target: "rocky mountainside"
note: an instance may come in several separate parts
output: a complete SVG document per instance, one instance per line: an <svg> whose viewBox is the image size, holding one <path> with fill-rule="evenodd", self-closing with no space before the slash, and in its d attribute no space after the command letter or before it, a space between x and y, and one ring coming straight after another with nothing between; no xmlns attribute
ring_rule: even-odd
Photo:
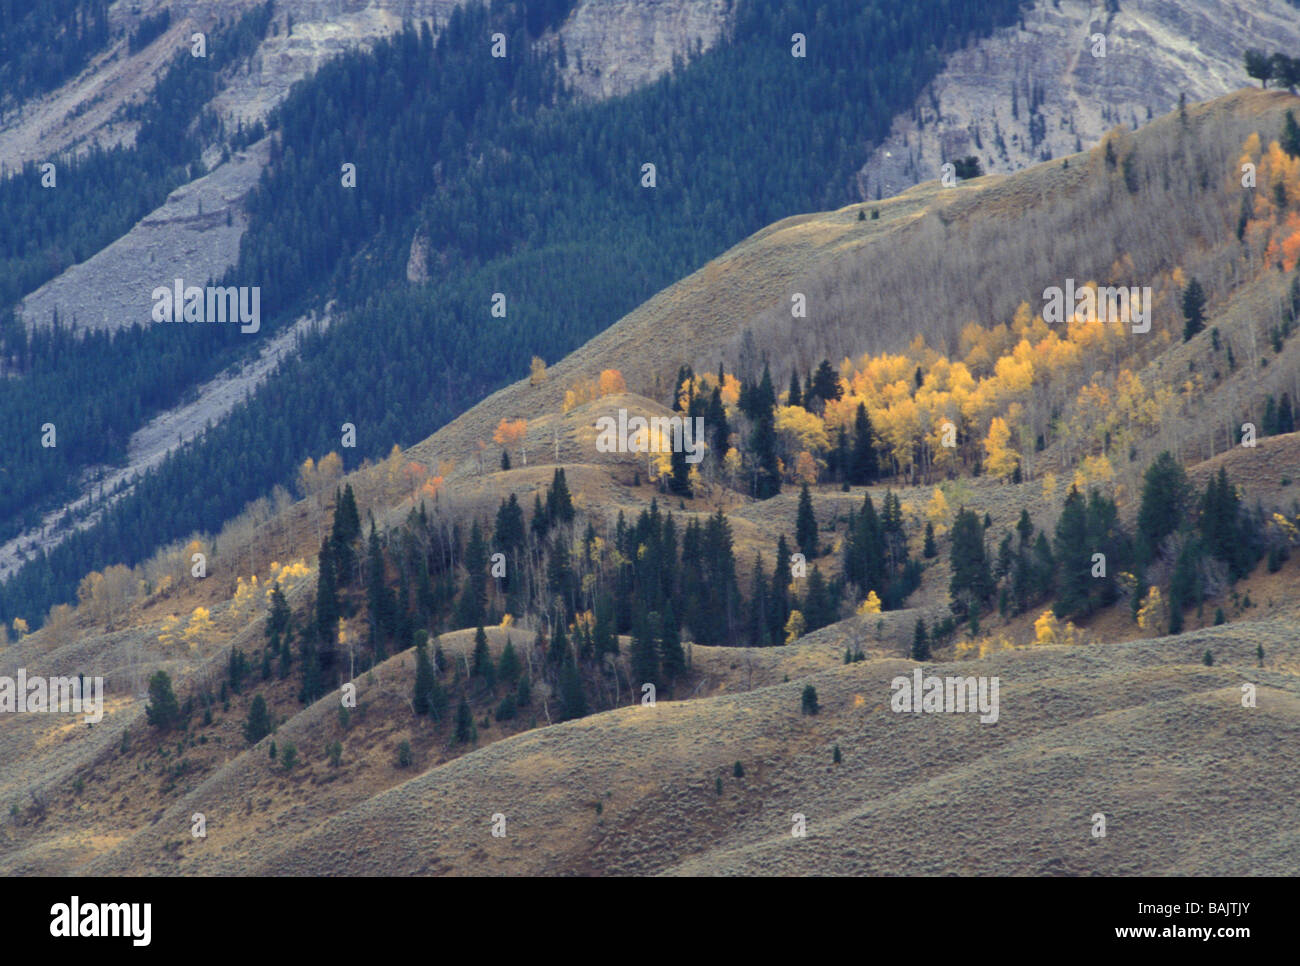
<svg viewBox="0 0 1300 966"><path fill-rule="evenodd" d="M1241 52L1250 47L1292 51L1300 45L1300 9L1285 0L1119 0L1040 0L1027 7L1018 26L999 30L952 56L909 115L897 117L890 138L876 147L859 176L863 199L888 197L919 182L939 177L944 162L975 155L986 172L1007 172L1089 147L1116 124L1134 128L1177 107L1180 96L1194 102L1217 97L1251 83L1244 71Z"/></svg>

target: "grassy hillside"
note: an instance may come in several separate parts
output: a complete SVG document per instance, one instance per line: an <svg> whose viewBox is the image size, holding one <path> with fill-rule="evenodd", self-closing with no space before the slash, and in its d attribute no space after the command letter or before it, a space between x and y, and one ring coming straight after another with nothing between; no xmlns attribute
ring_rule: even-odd
<svg viewBox="0 0 1300 966"><path fill-rule="evenodd" d="M681 365L744 367L745 333L808 278L927 247L932 218L980 238L988 265L1024 252L1024 225L1050 223L1082 198L1136 195L1123 183L1123 156L1158 157L1183 122L1176 114L1110 148L1024 172L776 223L657 295L571 356L489 397L425 441L344 476L336 457L302 475L307 498L255 505L221 535L171 547L135 572L103 573L85 585L85 600L0 652L0 673L103 673L109 680L108 714L92 729L44 716L19 717L0 732L0 868L14 872L265 874L906 874L1284 874L1294 862L1295 791L1283 760L1300 718L1295 555L1300 436L1277 425L1277 398L1293 387L1300 343L1277 330L1288 298L1289 162L1277 155L1282 204L1259 198L1238 239L1239 193L1206 175L1201 232L1115 242L1152 273L1153 325L1076 364L1035 368L1023 399L1043 407L1043 448L1024 447L1015 477L981 470L980 429L947 462L842 487L827 469L810 489L822 553L809 561L841 592L834 621L782 647L702 647L683 626L688 667L652 708L639 705L638 630L619 636L618 654L584 654L579 636L605 589L660 606L642 568L654 542L618 544L619 522L672 513L678 537L724 513L743 599L749 602L754 559L771 574L775 547L798 530L798 489L758 501L745 483L715 467L700 475L690 495L672 495L647 454L599 452L594 420L617 411L667 416ZM1155 454L1174 449L1191 483L1176 529L1133 568L1168 596L1189 573L1201 599L1182 598L1183 633L1167 633L1171 620L1128 584L1115 603L1049 620L1057 590L1019 610L986 599L981 617L936 636L930 658L912 660L913 628L953 617L957 509L971 508L989 556L1026 511L1058 553L1073 475L1115 502L1118 524L1140 539ZM500 660L508 636L534 682L531 704L500 720L494 712L511 692L474 671L474 622L460 619L478 572L467 545L476 524L493 540L494 515L512 493L526 512L548 502L562 467L576 518L528 544L521 597L485 580L487 656ZM920 585L894 610L855 613L861 596L845 582L850 515L889 493L899 495L907 553L920 564ZM1213 158L1261 157L1298 101L1282 93L1247 92L1187 111L1198 138L1184 141L1169 184ZM351 542L360 579L344 587L336 654L318 698L302 700L299 643L335 646L334 615L315 639L339 486L351 486L365 527ZM963 714L907 715L890 711L890 681L920 665L929 673L999 676L1002 704L996 725ZM416 656L401 631L378 631L368 594L391 593L448 658L438 680L477 725L473 738L458 738L455 718L415 714ZM1212 553L1211 515L1197 502L1223 469L1232 481L1236 524L1270 527L1271 550L1231 581ZM914 347L907 328L892 335L902 374L951 372L959 359L998 388L999 328ZM1088 407L1086 390L1129 366L1166 409L1103 441L1114 407ZM872 342L846 329L842 389L882 412L924 393L925 379L904 378L891 404L877 404ZM268 638L265 590L277 580L296 625L293 671L259 670ZM161 735L145 721L145 681L161 668L193 707L188 726ZM555 724L566 704L551 645L566 626L591 714ZM1179 303L1193 274L1209 289L1207 328L1184 341ZM1223 420L1264 419L1271 394L1274 422L1255 447L1215 435ZM1074 244L1044 248L1043 279L1096 278L1077 266ZM241 731L259 695L278 730L250 745ZM752 423L728 402L738 448L750 460ZM240 689L229 686L232 647L253 661ZM664 583L674 604L696 590L679 572ZM1081 345L1035 331L1041 319L1022 328L1037 346ZM341 716L339 684L356 683L358 707ZM190 579L191 552L207 554L209 577ZM936 522L937 554L923 557L922 530ZM800 713L807 685L816 688L820 712ZM941 317L951 296L920 286ZM208 838L190 836L193 813L207 816ZM378 567L364 561L373 515ZM1107 816L1107 838L1090 834L1097 811ZM795 596L809 600L809 580L791 577ZM791 836L794 813L806 817L807 837ZM1256 706L1242 705L1243 683L1257 686ZM506 837L490 835L495 814L506 816ZM510 420L525 420L517 437L500 435Z"/></svg>

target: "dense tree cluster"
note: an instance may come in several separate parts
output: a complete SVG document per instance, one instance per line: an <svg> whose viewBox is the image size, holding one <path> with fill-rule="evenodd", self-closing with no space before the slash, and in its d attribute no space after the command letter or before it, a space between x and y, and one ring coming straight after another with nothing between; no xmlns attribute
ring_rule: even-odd
<svg viewBox="0 0 1300 966"><path fill-rule="evenodd" d="M249 202L252 221L229 282L263 285L264 332L272 331L308 303L339 298L339 318L324 337L309 339L278 377L189 451L170 460L93 528L32 565L7 586L0 615L38 615L68 595L87 568L141 560L158 544L199 529L211 529L290 474L302 457L337 446L337 425L350 420L362 430L348 460L379 456L391 445L421 439L483 395L526 370L533 355L554 358L576 347L654 293L746 235L788 212L843 205L867 145L936 71L942 52L1015 16L1014 0L976 11L940 0L906 6L838 0L796 0L773 12L741 4L730 39L646 89L595 105L571 100L557 83L560 50L545 56L524 42L565 10L564 3L459 7L438 39L414 29L328 64L287 99L271 122L279 136L272 168ZM209 81L176 70L153 102L160 121L140 131L187 132L167 158L188 161L194 144L219 133L194 112ZM416 232L428 238L437 266L429 286L411 288L403 270ZM753 486L767 496L780 486L763 418ZM488 294L508 292L510 311L490 336L484 328ZM806 58L790 57L790 35L820 23L836 26L812 32ZM486 38L498 30L508 35L507 58L483 57ZM754 116L786 117L781 139L752 124ZM357 164L357 188L340 187L341 163ZM657 188L641 188L641 164L657 164ZM255 9L236 29L259 37ZM82 198L76 218L105 208ZM159 200L175 183L156 176Z"/></svg>

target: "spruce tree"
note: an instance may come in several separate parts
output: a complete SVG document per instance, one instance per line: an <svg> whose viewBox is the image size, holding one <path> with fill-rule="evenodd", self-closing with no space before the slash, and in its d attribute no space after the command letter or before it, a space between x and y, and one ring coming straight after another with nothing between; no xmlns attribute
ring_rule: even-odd
<svg viewBox="0 0 1300 966"><path fill-rule="evenodd" d="M801 488L798 504L796 527L796 542L802 552L809 561L819 556L818 533L817 522L808 485L804 483Z"/></svg>
<svg viewBox="0 0 1300 966"><path fill-rule="evenodd" d="M1205 328L1205 313L1206 298L1203 288L1197 279L1193 278L1189 282L1183 294L1181 304L1185 320L1184 341L1188 341Z"/></svg>
<svg viewBox="0 0 1300 966"><path fill-rule="evenodd" d="M1137 523L1138 529L1137 539L1139 559L1143 562L1151 561L1159 551L1165 539L1180 528L1185 521L1190 493L1190 487L1184 470L1168 451L1163 451L1146 471Z"/></svg>
<svg viewBox="0 0 1300 966"><path fill-rule="evenodd" d="M797 370L798 369L792 367L787 403L788 406L802 406L803 402Z"/></svg>
<svg viewBox="0 0 1300 966"><path fill-rule="evenodd" d="M1067 497L1055 531L1055 557L1060 570L1058 585L1058 597L1053 609L1057 617L1085 614L1089 611L1092 557L1093 549L1088 543L1086 507L1084 496L1073 486Z"/></svg>
<svg viewBox="0 0 1300 966"><path fill-rule="evenodd" d="M950 583L950 593L954 600L963 599L976 606L986 600L992 591L993 585L984 545L984 528L979 518L974 512L963 507L959 511L953 525L951 541L951 555L952 575Z"/></svg>
<svg viewBox="0 0 1300 966"><path fill-rule="evenodd" d="M914 630L914 636L912 645L911 656L914 661L923 662L930 659L929 639L924 620L918 617Z"/></svg>
<svg viewBox="0 0 1300 966"><path fill-rule="evenodd" d="M849 481L856 485L866 485L872 483L879 474L878 457L874 430L864 404L859 403L855 416L853 446L849 471Z"/></svg>
<svg viewBox="0 0 1300 966"><path fill-rule="evenodd" d="M518 680L521 668L516 649L508 636L506 644L501 654L497 668L497 679L510 687L514 687Z"/></svg>
<svg viewBox="0 0 1300 966"><path fill-rule="evenodd" d="M659 645L662 673L665 681L670 685L686 673L686 656L681 642L678 624L670 601L666 602L661 622L660 647Z"/></svg>
<svg viewBox="0 0 1300 966"><path fill-rule="evenodd" d="M243 728L243 734L249 745L255 744L271 732L271 723L265 699L261 694L257 694L252 701L247 719Z"/></svg>
<svg viewBox="0 0 1300 966"><path fill-rule="evenodd" d="M159 670L150 677L148 690L149 694L149 702L146 707L146 717L149 724L160 731L167 731L178 724L181 716L180 707L172 687L171 679L165 671Z"/></svg>
<svg viewBox="0 0 1300 966"><path fill-rule="evenodd" d="M415 713L421 715L433 715L432 695L436 682L436 675L425 645L417 640L415 647L415 659L416 663L412 702Z"/></svg>
<svg viewBox="0 0 1300 966"><path fill-rule="evenodd" d="M481 624L476 628L471 675L482 679L487 689L492 689L495 685L495 667L490 652L485 631Z"/></svg>
<svg viewBox="0 0 1300 966"><path fill-rule="evenodd" d="M467 744L475 741L477 737L477 731L471 710L466 698L462 695L456 713L455 736L458 743Z"/></svg>
<svg viewBox="0 0 1300 966"><path fill-rule="evenodd" d="M634 689L639 690L644 683L653 683L658 688L660 681L659 666L655 643L647 614L643 610L638 618L631 646L630 658Z"/></svg>
<svg viewBox="0 0 1300 966"><path fill-rule="evenodd" d="M581 678L575 661L571 658L565 662L561 672L559 684L560 708L559 721L571 720L585 716L588 709Z"/></svg>

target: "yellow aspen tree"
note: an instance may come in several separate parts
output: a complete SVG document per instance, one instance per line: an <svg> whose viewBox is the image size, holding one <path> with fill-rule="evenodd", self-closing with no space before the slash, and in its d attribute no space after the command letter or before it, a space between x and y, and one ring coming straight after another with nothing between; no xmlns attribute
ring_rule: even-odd
<svg viewBox="0 0 1300 966"><path fill-rule="evenodd" d="M856 610L857 615L863 615L878 614L882 612L882 602L874 590L869 590L867 597L859 605Z"/></svg>
<svg viewBox="0 0 1300 966"><path fill-rule="evenodd" d="M197 606L192 613L188 624L183 634L183 638L191 649L196 649L208 641L215 632L215 628L208 608Z"/></svg>
<svg viewBox="0 0 1300 966"><path fill-rule="evenodd" d="M1000 478L1010 477L1014 472L1019 462L1019 455L1010 445L1010 431L1005 421L1000 417L995 417L991 420L989 432L984 442L986 457L985 471L990 476Z"/></svg>
<svg viewBox="0 0 1300 966"><path fill-rule="evenodd" d="M803 635L806 624L804 616L799 610L792 610L790 614L784 629L786 635L785 644L794 643L797 639Z"/></svg>

